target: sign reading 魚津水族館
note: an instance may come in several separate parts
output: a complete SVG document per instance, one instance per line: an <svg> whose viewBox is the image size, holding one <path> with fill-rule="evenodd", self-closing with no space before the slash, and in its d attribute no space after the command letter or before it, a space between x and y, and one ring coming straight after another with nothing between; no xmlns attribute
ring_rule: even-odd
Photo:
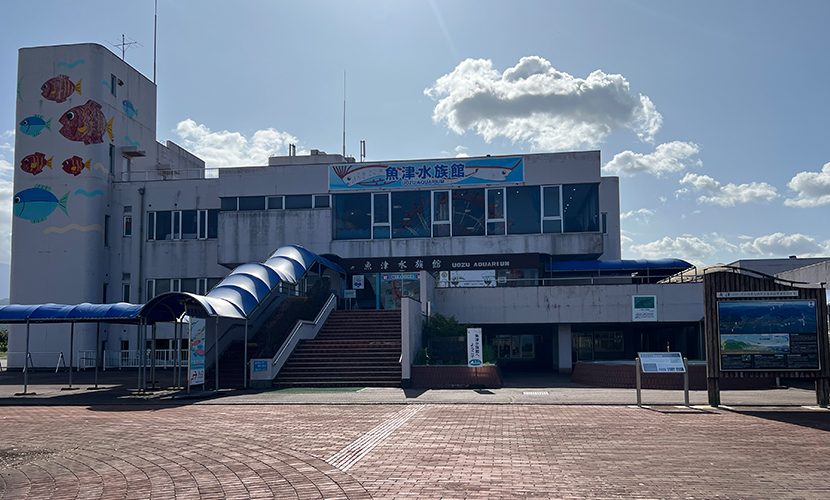
<svg viewBox="0 0 830 500"><path fill-rule="evenodd" d="M468 366L473 367L481 366L483 362L482 329L480 328L468 328L467 331L468 355Z"/></svg>
<svg viewBox="0 0 830 500"><path fill-rule="evenodd" d="M380 164L349 164L333 165L329 167L329 189L336 190L378 188L398 188L424 186L442 186L512 182L524 182L523 159L519 157L501 157L499 158L457 159L450 161L392 162Z"/></svg>
<svg viewBox="0 0 830 500"><path fill-rule="evenodd" d="M189 386L191 386L205 383L205 348L206 344L205 340L207 319L190 317L189 325L190 327L190 349L189 372Z"/></svg>

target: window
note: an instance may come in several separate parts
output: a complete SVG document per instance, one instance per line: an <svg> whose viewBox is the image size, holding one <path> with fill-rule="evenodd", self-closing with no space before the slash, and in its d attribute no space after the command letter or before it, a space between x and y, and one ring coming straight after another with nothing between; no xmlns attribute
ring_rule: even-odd
<svg viewBox="0 0 830 500"><path fill-rule="evenodd" d="M276 210L283 209L283 198L284 197L280 196L267 197L267 210Z"/></svg>
<svg viewBox="0 0 830 500"><path fill-rule="evenodd" d="M484 189L458 189L452 191L452 236L477 236L485 234L485 206Z"/></svg>
<svg viewBox="0 0 830 500"><path fill-rule="evenodd" d="M111 175L114 173L115 153L115 147L112 143L109 146L109 172Z"/></svg>
<svg viewBox="0 0 830 500"><path fill-rule="evenodd" d="M329 195L314 195L314 208L330 208L330 199Z"/></svg>
<svg viewBox="0 0 830 500"><path fill-rule="evenodd" d="M431 237L431 221L430 191L409 191L407 192L395 192L391 193L392 206L391 215L392 238Z"/></svg>
<svg viewBox="0 0 830 500"><path fill-rule="evenodd" d="M105 214L104 219L104 246L107 247L109 246L109 236L110 216Z"/></svg>
<svg viewBox="0 0 830 500"><path fill-rule="evenodd" d="M505 216L504 193L504 189L487 189L487 235L505 235Z"/></svg>
<svg viewBox="0 0 830 500"><path fill-rule="evenodd" d="M624 335L622 331L593 332L594 348L594 352L624 352Z"/></svg>
<svg viewBox="0 0 830 500"><path fill-rule="evenodd" d="M122 166L121 170L122 180L126 181L130 181L130 173L131 161L129 157L123 156L122 159Z"/></svg>
<svg viewBox="0 0 830 500"><path fill-rule="evenodd" d="M333 233L334 239L371 239L372 216L371 197L369 193L360 193L358 194L340 194L334 195ZM285 197L287 202L289 197Z"/></svg>
<svg viewBox="0 0 830 500"><path fill-rule="evenodd" d="M543 218L543 233L562 233L561 206L561 186L542 186Z"/></svg>
<svg viewBox="0 0 830 500"><path fill-rule="evenodd" d="M111 74L111 79L110 86L111 94L116 97L117 80L116 76Z"/></svg>
<svg viewBox="0 0 830 500"><path fill-rule="evenodd" d="M537 186L507 187L507 205L508 209L507 230L507 234L539 234L541 229L540 222L542 214L540 196L540 190Z"/></svg>
<svg viewBox="0 0 830 500"><path fill-rule="evenodd" d="M390 222L390 213L389 193L376 193L372 195L373 201L372 205L373 211L373 239L389 239L391 234L389 220Z"/></svg>
<svg viewBox="0 0 830 500"><path fill-rule="evenodd" d="M156 295L155 292L155 280L147 280L146 293L146 297L145 302L149 302Z"/></svg>
<svg viewBox="0 0 830 500"><path fill-rule="evenodd" d="M129 350L129 340L121 340L120 342L122 351L126 351Z"/></svg>
<svg viewBox="0 0 830 500"><path fill-rule="evenodd" d="M607 212L603 212L599 215L601 215L600 219L601 231L604 235L608 233L607 228Z"/></svg>
<svg viewBox="0 0 830 500"><path fill-rule="evenodd" d="M433 199L432 203L433 209L433 237L446 237L450 236L450 200L449 191L437 191L432 193Z"/></svg>
<svg viewBox="0 0 830 500"><path fill-rule="evenodd" d="M130 215L125 215L123 218L123 236L131 236L132 226L132 216Z"/></svg>
<svg viewBox="0 0 830 500"><path fill-rule="evenodd" d="M212 209L206 210L163 211L148 212L148 240L212 239L218 238L218 215L221 210Z"/></svg>
<svg viewBox="0 0 830 500"><path fill-rule="evenodd" d="M289 195L284 197L285 209L308 209L312 208L312 195Z"/></svg>
<svg viewBox="0 0 830 500"><path fill-rule="evenodd" d="M573 184L563 186L562 203L562 219L564 232L599 232L599 215L598 184Z"/></svg>
<svg viewBox="0 0 830 500"><path fill-rule="evenodd" d="M105 304L109 302L107 302L108 288L108 283L103 283L102 294L102 303Z"/></svg>
<svg viewBox="0 0 830 500"><path fill-rule="evenodd" d="M222 211L238 211L238 197L224 197L220 198L221 206Z"/></svg>
<svg viewBox="0 0 830 500"><path fill-rule="evenodd" d="M123 283L122 286L122 297L121 301L124 302L129 303L130 301L130 283Z"/></svg>
<svg viewBox="0 0 830 500"><path fill-rule="evenodd" d="M256 196L254 197L239 197L239 210L242 211L261 210L265 210L265 196Z"/></svg>
<svg viewBox="0 0 830 500"><path fill-rule="evenodd" d="M183 278L180 280L181 286L181 292L194 293L198 293L197 282L197 278Z"/></svg>

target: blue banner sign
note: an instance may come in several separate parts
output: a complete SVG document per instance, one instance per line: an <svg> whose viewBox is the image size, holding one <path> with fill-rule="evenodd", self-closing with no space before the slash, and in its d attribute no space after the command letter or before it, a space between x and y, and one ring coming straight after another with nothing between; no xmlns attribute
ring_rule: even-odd
<svg viewBox="0 0 830 500"><path fill-rule="evenodd" d="M401 188L406 187L466 185L524 181L523 160L520 156L503 158L479 158L475 159L459 158L448 161L393 162L378 164L349 164L333 165L329 167L329 190L365 189L370 188Z"/></svg>

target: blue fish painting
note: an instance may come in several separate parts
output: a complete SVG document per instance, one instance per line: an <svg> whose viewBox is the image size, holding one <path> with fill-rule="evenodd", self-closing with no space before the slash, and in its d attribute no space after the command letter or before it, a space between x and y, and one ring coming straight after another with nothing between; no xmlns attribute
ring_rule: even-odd
<svg viewBox="0 0 830 500"><path fill-rule="evenodd" d="M133 118L138 115L138 111L134 107L132 102L128 100L123 100L122 104L124 112L128 117Z"/></svg>
<svg viewBox="0 0 830 500"><path fill-rule="evenodd" d="M20 124L20 131L25 134L35 137L39 136L44 127L47 130L51 131L51 117L48 121L44 121L44 117L40 115L33 115L23 120Z"/></svg>
<svg viewBox="0 0 830 500"><path fill-rule="evenodd" d="M69 193L68 191L60 200L51 192L51 187L42 185L37 185L34 187L21 191L15 195L13 207L14 215L24 219L29 220L33 223L43 222L56 208L60 208L68 217L67 204Z"/></svg>

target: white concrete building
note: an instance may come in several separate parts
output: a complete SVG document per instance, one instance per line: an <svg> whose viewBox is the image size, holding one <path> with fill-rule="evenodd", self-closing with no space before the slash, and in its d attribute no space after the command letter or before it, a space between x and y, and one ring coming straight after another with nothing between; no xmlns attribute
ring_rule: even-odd
<svg viewBox="0 0 830 500"><path fill-rule="evenodd" d="M435 310L484 327L485 339L509 362L545 370L569 370L574 359L632 359L637 349L665 349L667 343L692 358L703 358L700 322L703 316L701 284L658 284L661 275L685 267L682 261L656 263L620 261L619 178L602 176L600 151L356 163L353 159L312 150L309 156L271 157L268 165L206 170L204 162L171 142L156 143L156 86L99 44L22 48L19 58L11 287L11 303L144 302L168 290L204 294L237 265L262 261L282 245L299 245L337 262L349 273L342 289L355 287L358 308L397 308L402 296L418 294L417 272L429 271L436 280ZM95 326L77 326L77 350L136 350L137 327L103 326L101 345L95 346ZM32 329L35 364L53 365L55 353L69 351L65 326L40 324ZM650 317L636 322L632 303L637 296L655 297ZM12 328L10 365L22 366L20 326ZM172 336L172 329L159 331L162 349ZM615 265L568 265L568 263L615 261Z"/></svg>

